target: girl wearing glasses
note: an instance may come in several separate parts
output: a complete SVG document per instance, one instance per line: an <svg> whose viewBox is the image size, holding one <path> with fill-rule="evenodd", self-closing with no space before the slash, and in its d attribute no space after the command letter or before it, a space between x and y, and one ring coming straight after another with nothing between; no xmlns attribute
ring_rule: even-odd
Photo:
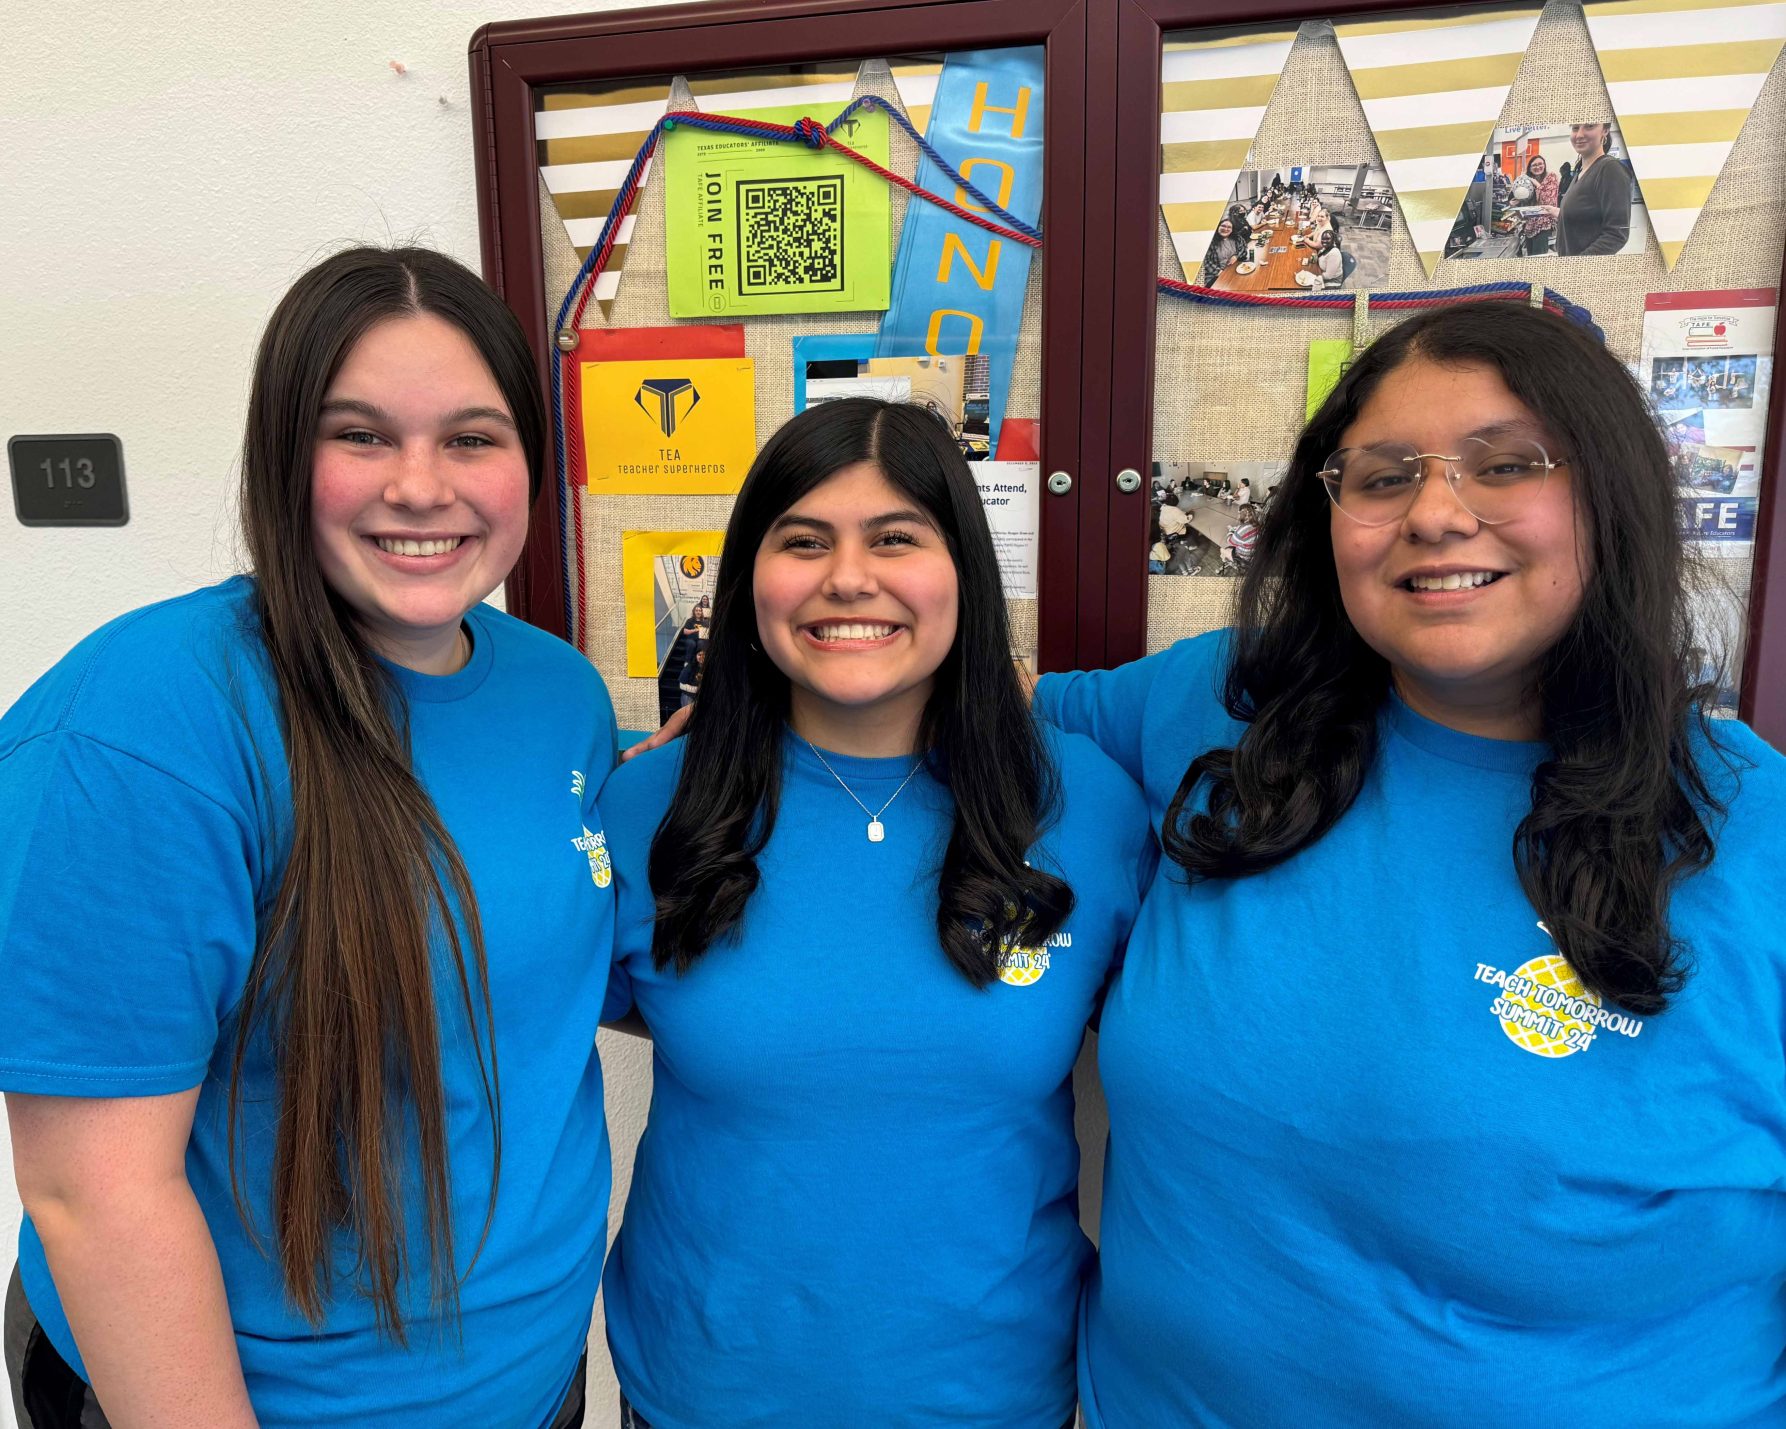
<svg viewBox="0 0 1786 1429"><path fill-rule="evenodd" d="M998 566L975 482L945 426L913 406L851 398L808 409L768 440L740 492L725 536L705 677L685 739L629 763L601 793L620 895L611 1015L635 1009L655 1038L653 1104L603 1289L609 1337L629 1424L671 1429L894 1424L906 1429L1057 1429L1074 1421L1076 1309L1090 1249L1078 1226L1071 1067L1152 871L1154 853L1140 790L1087 740L1034 726L1013 669Z"/></svg>
<svg viewBox="0 0 1786 1429"><path fill-rule="evenodd" d="M1235 625L1120 669L1042 678L1036 709L1065 729L1088 733L1144 784L1165 852L1101 1021L1100 1064L1111 1117L1098 1269L1090 1283L1081 1353L1083 1412L1101 1429L1276 1424L1516 1423L1543 1412L1575 1425L1777 1423L1786 1412L1786 1080L1780 1073L1786 1034L1786 762L1739 722L1706 720L1667 448L1625 368L1581 327L1524 307L1478 304L1434 310L1393 329L1356 361L1307 429L1266 521Z"/></svg>

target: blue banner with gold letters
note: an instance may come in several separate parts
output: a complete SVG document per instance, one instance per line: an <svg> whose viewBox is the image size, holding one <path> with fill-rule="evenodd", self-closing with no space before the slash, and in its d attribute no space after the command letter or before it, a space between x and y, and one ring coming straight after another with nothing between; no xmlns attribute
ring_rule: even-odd
<svg viewBox="0 0 1786 1429"><path fill-rule="evenodd" d="M988 357L986 391L967 393L967 425L973 428L981 401L989 431L988 457L995 452L1015 358L1031 257L1029 247L993 234L926 202L909 203L893 273L892 301L879 329L876 357L980 353ZM931 109L925 138L965 179L1013 215L1032 226L1039 222L1043 190L1043 47L1037 46L951 53L946 56ZM926 157L921 158L915 179L921 187L950 196L959 207L986 212Z"/></svg>

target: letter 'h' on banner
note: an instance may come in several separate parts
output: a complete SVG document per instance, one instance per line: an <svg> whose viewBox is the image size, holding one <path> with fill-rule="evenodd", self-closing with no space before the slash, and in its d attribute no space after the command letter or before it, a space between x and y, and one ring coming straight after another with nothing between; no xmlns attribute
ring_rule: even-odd
<svg viewBox="0 0 1786 1429"><path fill-rule="evenodd" d="M892 301L880 327L875 356L888 357L985 353L989 364L989 421L991 448L996 451L1017 345L1030 264L1030 249L962 221L933 204L909 204L894 267ZM1043 46L952 53L946 58L933 100L926 139L962 176L1020 220L1034 226L1040 219L1043 185ZM955 188L926 156L917 167L916 183L935 192L953 191L953 201L961 207L985 212L964 189Z"/></svg>

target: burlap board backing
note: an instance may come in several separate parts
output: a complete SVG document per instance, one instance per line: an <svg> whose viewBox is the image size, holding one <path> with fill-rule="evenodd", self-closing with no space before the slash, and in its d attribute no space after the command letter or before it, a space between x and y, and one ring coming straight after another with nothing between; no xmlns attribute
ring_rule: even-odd
<svg viewBox="0 0 1786 1429"><path fill-rule="evenodd" d="M734 500L731 496L609 495L583 501L583 646L610 688L621 728L652 729L659 719L655 679L626 676L624 604L621 583L621 533L627 530L723 530ZM756 363L756 441L760 444L793 413L792 338L808 334L873 332L880 314L869 314L771 316L744 320L746 352ZM598 303L589 303L584 326L628 328L671 325L665 269L665 209L660 157L637 206L637 219L610 322L604 324ZM1039 417L1042 256L1034 258L1006 415ZM577 257L542 183L540 209L549 325L579 268ZM1036 603L1032 600L1010 601L1014 649L1034 654L1036 638ZM855 94L875 94L897 105L900 100L885 62L870 60L861 66ZM901 129L892 125L890 169L909 178L915 175L920 152ZM902 189L889 185L895 252L909 197ZM671 108L700 108L680 79L671 90Z"/></svg>
<svg viewBox="0 0 1786 1429"><path fill-rule="evenodd" d="M1675 268L1669 273L1651 235L1645 253L1593 258L1441 261L1428 281L1399 212L1393 234L1387 291L1442 289L1510 279L1542 282L1590 310L1617 356L1633 364L1639 356L1645 294L1664 291L1774 287L1779 279L1786 199L1786 84L1778 67L1767 81ZM1309 341L1350 337L1351 315L1212 308L1161 295L1158 303L1153 454L1155 460L1210 463L1287 458L1302 427ZM1313 20L1302 25L1253 146L1247 167L1381 161L1329 23ZM1553 0L1546 6L1502 112L1500 125L1564 123L1607 118L1613 113L1579 3ZM1147 647L1151 651L1225 623L1238 582L1215 577L1153 576L1148 579ZM1700 578L1746 606L1748 562L1713 562ZM1161 276L1197 278L1182 273L1162 220L1158 219ZM1370 335L1385 331L1400 315L1371 316Z"/></svg>

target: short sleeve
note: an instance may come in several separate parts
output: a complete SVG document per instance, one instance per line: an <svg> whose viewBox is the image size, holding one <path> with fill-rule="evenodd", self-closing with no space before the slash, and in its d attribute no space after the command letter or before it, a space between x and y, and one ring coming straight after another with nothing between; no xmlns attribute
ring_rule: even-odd
<svg viewBox="0 0 1786 1429"><path fill-rule="evenodd" d="M1149 695L1170 650L1108 670L1097 670L1043 675L1037 683L1034 706L1037 717L1064 731L1087 736L1138 784L1142 779L1143 732Z"/></svg>
<svg viewBox="0 0 1786 1429"><path fill-rule="evenodd" d="M613 1023L626 1016L633 1009L634 997L631 974L620 960L616 959L611 965L609 978L600 1019L602 1023Z"/></svg>
<svg viewBox="0 0 1786 1429"><path fill-rule="evenodd" d="M9 1027L0 1054L0 1089L38 1094L105 1097L161 1095L202 1083L225 1016L238 998L255 948L255 903L250 840L237 814L158 768L81 734L55 732L24 740L0 759L0 912L0 999Z"/></svg>
<svg viewBox="0 0 1786 1429"><path fill-rule="evenodd" d="M1112 959L1111 976L1115 975L1124 962L1128 942L1159 865L1160 853L1142 791L1131 784L1123 789L1122 810L1110 823L1118 865L1125 876L1122 934Z"/></svg>
<svg viewBox="0 0 1786 1429"><path fill-rule="evenodd" d="M595 737L595 747L590 757L592 793L617 767L619 750L619 731L616 714L605 684L598 675L599 696Z"/></svg>
<svg viewBox="0 0 1786 1429"><path fill-rule="evenodd" d="M613 1021L632 1010L636 1002L635 969L650 970L656 905L649 877L650 847L674 792L681 753L678 742L640 755L616 769L600 792L600 811L612 858L615 886L614 955L602 1021Z"/></svg>

